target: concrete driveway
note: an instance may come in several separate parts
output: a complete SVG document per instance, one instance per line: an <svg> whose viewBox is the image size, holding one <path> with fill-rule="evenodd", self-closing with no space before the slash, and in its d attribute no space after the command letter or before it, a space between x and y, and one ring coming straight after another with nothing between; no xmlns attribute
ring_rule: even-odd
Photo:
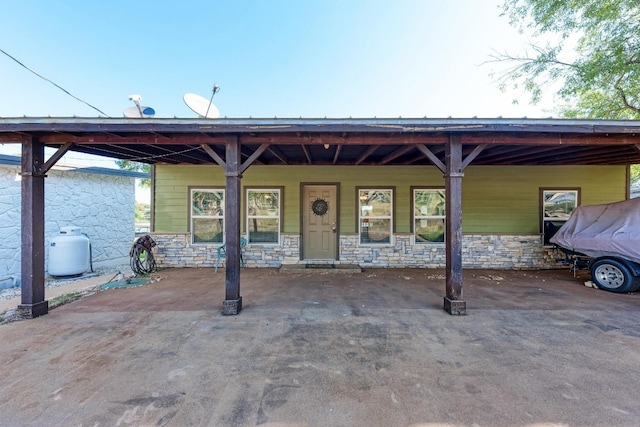
<svg viewBox="0 0 640 427"><path fill-rule="evenodd" d="M107 290L52 310L47 316L0 326L0 426L340 426L640 426L639 386L640 382L640 296L611 294L583 286L588 276L574 278L569 271L521 272L466 270L464 285L468 316L454 317L443 311L444 275L438 270L368 270L351 275L248 269L242 271L243 310L239 316L221 316L225 276L210 269L172 269L159 272L161 280L138 288Z"/></svg>

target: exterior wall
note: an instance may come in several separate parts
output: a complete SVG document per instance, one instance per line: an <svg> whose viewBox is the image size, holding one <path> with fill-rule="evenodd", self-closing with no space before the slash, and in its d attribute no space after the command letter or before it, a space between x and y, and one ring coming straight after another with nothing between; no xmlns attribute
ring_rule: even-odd
<svg viewBox="0 0 640 427"><path fill-rule="evenodd" d="M539 187L580 187L582 204L594 204L615 202L626 199L627 179L626 166L468 166L463 181L463 225L465 233L508 234L537 234L539 230ZM356 187L379 186L395 186L395 233L411 233L411 186L444 186L445 182L441 172L434 166L371 167L364 166L267 166L253 165L245 172L241 181L244 188L254 186L284 186L283 233L300 233L300 183L340 182L340 234L356 233ZM205 186L224 187L225 181L222 168L218 166L172 165L157 165L154 184L154 232L189 232L189 187ZM244 217L241 226L245 229Z"/></svg>
<svg viewBox="0 0 640 427"><path fill-rule="evenodd" d="M482 269L538 269L559 268L564 266L555 262L556 256L553 249L542 247L540 235L480 235L468 234L463 236L463 268ZM395 234L393 245L381 247L359 246L357 235L342 235L340 243L340 259L334 264L356 264L364 268L445 268L445 245L414 245L412 235ZM190 233L151 233L158 245L154 249L155 258L159 267L214 267L216 259L216 246L190 245ZM283 265L305 264L299 258L299 235L283 235L280 245L247 245L242 253L247 268L258 267L279 267Z"/></svg>
<svg viewBox="0 0 640 427"><path fill-rule="evenodd" d="M445 245L414 245L411 227L411 187L444 187L444 180L437 168L424 166L384 167L310 166L252 166L244 173L242 187L283 186L283 230L279 245L248 245L243 252L247 267L276 267L282 264L302 263L299 258L300 238L300 183L340 183L340 212L339 219L340 247L339 263L358 264L364 267L445 267ZM609 203L625 199L627 188L626 166L471 166L466 168L463 183L463 267L468 268L529 269L558 267L553 250L542 246L540 231L540 188L580 188L581 204ZM189 187L224 187L223 169L217 166L186 166L158 165L156 169L154 186L155 202L155 235L159 245L156 250L159 266L214 266L216 245L191 245L189 230ZM392 245L362 246L358 244L356 209L356 187L395 186L394 240ZM242 226L243 232L245 227L243 214Z"/></svg>
<svg viewBox="0 0 640 427"><path fill-rule="evenodd" d="M131 177L56 170L49 171L45 180L45 271L48 267L48 250L50 239L58 235L61 227L78 226L90 239L92 250L93 268L125 265L129 263L129 250L134 239L135 179ZM14 180L19 169L15 166L0 165L0 238L2 242L0 249L0 278L13 277L0 282L0 287L10 286L13 278L20 284L21 264L21 182Z"/></svg>

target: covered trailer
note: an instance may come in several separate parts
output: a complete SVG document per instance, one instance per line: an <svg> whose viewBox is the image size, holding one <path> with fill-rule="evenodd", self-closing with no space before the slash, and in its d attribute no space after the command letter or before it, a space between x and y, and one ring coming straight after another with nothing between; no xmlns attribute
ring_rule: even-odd
<svg viewBox="0 0 640 427"><path fill-rule="evenodd" d="M567 221L549 241L562 250L575 267L585 267L590 269L593 280L598 287L615 292L634 292L640 288L640 198L610 204L582 206L575 209Z"/></svg>

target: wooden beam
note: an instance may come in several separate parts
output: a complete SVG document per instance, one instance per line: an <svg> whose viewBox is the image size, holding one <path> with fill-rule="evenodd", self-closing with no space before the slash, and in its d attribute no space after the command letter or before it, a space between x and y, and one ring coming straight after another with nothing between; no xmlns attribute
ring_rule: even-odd
<svg viewBox="0 0 640 427"><path fill-rule="evenodd" d="M469 135L462 135L462 142L466 144L508 145L629 145L637 142L638 138L626 136L621 137L616 135L592 134L587 135L561 134L523 134L483 135L484 134Z"/></svg>
<svg viewBox="0 0 640 427"><path fill-rule="evenodd" d="M202 144L215 145L224 145L225 140L223 135L213 136L197 134L190 135L180 134L165 135L147 134L116 135L105 133L86 134L80 135L58 134L57 133L44 135L41 139L42 143L51 144L71 142L78 144L91 144L95 145L104 144L134 144L143 145L147 144L166 145L198 145Z"/></svg>
<svg viewBox="0 0 640 427"><path fill-rule="evenodd" d="M558 150L564 150L572 148L568 146L541 146L525 147L521 146L511 147L501 147L499 152L488 154L482 158L482 164L494 164L494 162L501 162L515 160L522 158L528 158L533 155L539 153L547 153L554 152Z"/></svg>
<svg viewBox="0 0 640 427"><path fill-rule="evenodd" d="M395 159L411 151L416 147L414 146L411 145L407 146L403 146L383 158L380 163L382 165L386 164Z"/></svg>
<svg viewBox="0 0 640 427"><path fill-rule="evenodd" d="M462 169L462 145L460 135L452 134L446 148L446 169L445 176L446 218L445 222L446 258L446 294L444 298L444 308L450 315L466 315L466 303L463 298L462 281L462 180L463 176Z"/></svg>
<svg viewBox="0 0 640 427"><path fill-rule="evenodd" d="M227 166L225 160L222 159L212 148L205 144L202 144L201 147L217 164L226 169Z"/></svg>
<svg viewBox="0 0 640 427"><path fill-rule="evenodd" d="M248 159L243 163L242 164L240 168L240 174L244 173L248 168L269 146L269 144L262 144L261 146L256 149L252 155L248 157Z"/></svg>
<svg viewBox="0 0 640 427"><path fill-rule="evenodd" d="M299 136L288 134L252 134L254 135L243 136L243 143L257 144L266 142L279 145L297 145L304 144L310 146L321 146L325 144L334 145L354 146L365 145L410 145L419 143L432 144L442 144L446 143L446 137L439 135L415 135L411 134L405 135L395 134L391 135L385 134L352 134L347 137L326 134L306 136Z"/></svg>
<svg viewBox="0 0 640 427"><path fill-rule="evenodd" d="M308 162L311 166L313 163L313 162L307 147L303 144L302 143L301 147Z"/></svg>
<svg viewBox="0 0 640 427"><path fill-rule="evenodd" d="M358 165L368 158L370 155L380 147L380 145L372 145L366 149L364 153L360 155L358 159L356 160L355 165Z"/></svg>
<svg viewBox="0 0 640 427"><path fill-rule="evenodd" d="M289 164L287 158L277 147L271 146L268 148L269 152L270 152L284 164L287 165Z"/></svg>
<svg viewBox="0 0 640 427"><path fill-rule="evenodd" d="M402 163L404 165L411 165L425 158L426 156L423 152L419 150L419 153L418 153L410 159ZM439 159L438 155L444 152L444 146L443 144L442 148L438 148L438 150L430 149L430 150L435 156L435 157Z"/></svg>
<svg viewBox="0 0 640 427"><path fill-rule="evenodd" d="M575 158L575 154L578 150L581 151L595 149L600 149L603 147L594 147L590 146L586 147L564 146L556 146L554 147L546 146L540 147L531 147L530 149L504 156L491 157L489 160L490 164L497 165L522 164L526 163L531 164L545 164L547 159L561 160L562 157L566 155L572 160ZM483 163L485 163L486 159L483 159Z"/></svg>
<svg viewBox="0 0 640 427"><path fill-rule="evenodd" d="M640 152L640 144L634 144L635 147L638 152Z"/></svg>
<svg viewBox="0 0 640 427"><path fill-rule="evenodd" d="M39 173L42 174L46 174L50 169L73 145L72 143L66 143L57 150L40 168Z"/></svg>
<svg viewBox="0 0 640 427"><path fill-rule="evenodd" d="M336 151L334 155L333 162L334 166L337 162L342 148L342 145L337 145L336 147Z"/></svg>
<svg viewBox="0 0 640 427"><path fill-rule="evenodd" d="M547 154L525 158L517 164L530 164L534 165L553 164L582 164L586 162L597 162L601 164L606 163L620 159L623 155L622 150L611 150L611 147L586 147L582 149L565 152L556 152L552 155ZM630 150L624 150L629 152L627 158L631 158L634 153Z"/></svg>
<svg viewBox="0 0 640 427"><path fill-rule="evenodd" d="M483 144L480 145L476 146L470 154L466 157L462 163L461 167L463 171L483 150L489 145Z"/></svg>
<svg viewBox="0 0 640 427"><path fill-rule="evenodd" d="M200 153L201 146L178 146L177 148L174 146L169 147L167 146L147 145L158 153L150 154L152 155L141 156L140 160L151 159L162 159L169 163L191 163L195 162L200 163L202 162L202 157Z"/></svg>
<svg viewBox="0 0 640 427"><path fill-rule="evenodd" d="M21 303L17 308L22 317L34 318L48 313L48 303L45 298L45 282L44 278L45 264L44 214L45 204L45 175L39 172L44 162L44 145L35 138L25 137L22 144L21 173Z"/></svg>
<svg viewBox="0 0 640 427"><path fill-rule="evenodd" d="M241 152L240 143L236 135L231 135L227 137L226 152L226 162L225 173L226 179L225 202L225 249L226 253L225 278L225 299L223 303L223 315L238 315L242 308L242 298L240 294L240 269L241 265L240 240L240 223L241 213L240 209L241 191Z"/></svg>
<svg viewBox="0 0 640 427"><path fill-rule="evenodd" d="M22 134L16 133L0 133L0 143L16 143L18 144L22 142L23 138Z"/></svg>
<svg viewBox="0 0 640 427"><path fill-rule="evenodd" d="M274 145L364 145L404 145L423 144L434 145L447 143L446 136L439 132L410 134L394 133L353 133L346 136L327 133L308 135L299 135L295 133L254 132L242 135L242 143L253 145L268 143ZM221 145L225 143L224 134L212 133L186 133L182 128L176 128L175 133L167 132L162 134L146 133L142 130L118 133L106 132L86 132L75 134L55 132L46 133L39 136L40 141L46 144L59 144L69 142L80 144L146 144L169 145L183 144L194 145L206 144L211 145ZM571 134L549 133L534 134L528 133L470 133L460 134L462 143L468 145L592 145L632 145L639 144L640 136L607 134ZM0 134L0 142L19 142L20 133L8 132Z"/></svg>
<svg viewBox="0 0 640 427"><path fill-rule="evenodd" d="M444 173L447 173L447 168L431 150L423 144L416 144L416 148L420 151L437 167ZM447 143L447 147L449 146Z"/></svg>

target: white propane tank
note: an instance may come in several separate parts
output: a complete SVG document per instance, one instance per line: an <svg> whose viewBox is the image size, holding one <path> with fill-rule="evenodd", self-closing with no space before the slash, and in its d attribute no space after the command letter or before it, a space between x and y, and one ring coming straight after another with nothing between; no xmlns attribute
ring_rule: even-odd
<svg viewBox="0 0 640 427"><path fill-rule="evenodd" d="M59 235L51 239L49 248L48 273L53 276L75 276L80 275L87 271L90 267L90 243L89 238L81 233L81 227L70 226L68 227L61 227Z"/></svg>

